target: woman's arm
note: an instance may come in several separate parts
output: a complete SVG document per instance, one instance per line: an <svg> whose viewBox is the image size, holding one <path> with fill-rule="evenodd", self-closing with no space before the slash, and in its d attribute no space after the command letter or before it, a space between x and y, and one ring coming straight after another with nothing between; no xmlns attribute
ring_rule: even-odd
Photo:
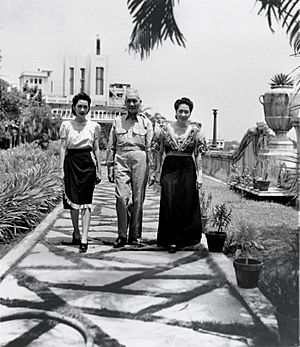
<svg viewBox="0 0 300 347"><path fill-rule="evenodd" d="M60 178L63 178L64 176L64 164L66 149L66 138L61 138L60 149L59 166L59 172Z"/></svg>
<svg viewBox="0 0 300 347"><path fill-rule="evenodd" d="M94 142L94 152L96 157L97 165L96 174L98 179L101 181L101 152L99 146L99 139L96 139Z"/></svg>
<svg viewBox="0 0 300 347"><path fill-rule="evenodd" d="M196 140L195 157L195 161L197 176L197 188L201 188L203 184L202 171L202 155L204 155L206 153L207 149L206 142L204 136L199 129L196 136Z"/></svg>

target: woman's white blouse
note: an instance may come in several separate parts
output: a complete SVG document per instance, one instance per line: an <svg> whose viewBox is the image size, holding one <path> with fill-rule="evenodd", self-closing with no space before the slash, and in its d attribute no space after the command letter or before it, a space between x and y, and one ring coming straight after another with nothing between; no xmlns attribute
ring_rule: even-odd
<svg viewBox="0 0 300 347"><path fill-rule="evenodd" d="M88 147L94 147L94 141L100 138L101 127L97 122L88 120L82 124L78 123L73 120L69 121L64 121L61 125L59 133L61 139L66 139L66 148L75 149L83 148Z"/></svg>

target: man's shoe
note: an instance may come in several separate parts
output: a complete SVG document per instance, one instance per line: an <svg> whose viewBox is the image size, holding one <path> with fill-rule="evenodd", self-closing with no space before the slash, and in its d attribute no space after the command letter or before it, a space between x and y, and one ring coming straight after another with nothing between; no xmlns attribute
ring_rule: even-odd
<svg viewBox="0 0 300 347"><path fill-rule="evenodd" d="M120 248L125 246L126 245L126 241L127 241L125 237L121 237L119 236L115 241L113 244L113 247L116 248Z"/></svg>
<svg viewBox="0 0 300 347"><path fill-rule="evenodd" d="M139 246L140 244L140 240L139 240L135 238L129 238L128 243L130 245L135 246Z"/></svg>

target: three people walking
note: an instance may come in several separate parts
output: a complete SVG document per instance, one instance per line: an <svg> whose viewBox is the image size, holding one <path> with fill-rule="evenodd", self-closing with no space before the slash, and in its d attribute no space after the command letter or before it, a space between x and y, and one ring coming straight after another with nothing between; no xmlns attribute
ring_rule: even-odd
<svg viewBox="0 0 300 347"><path fill-rule="evenodd" d="M114 118L109 137L107 152L107 167L108 181L115 184L116 209L118 224L118 236L113 244L113 248L121 248L127 244L138 246L142 235L143 206L149 173L151 153L155 152L155 162L151 166L155 168L150 177L150 185L156 181L156 177L160 176L161 195L157 239L157 245L166 249L171 253L182 247L194 245L200 242L202 233L201 222L201 215L197 190L202 186L202 165L201 156L207 150L204 138L201 133L201 125L189 121L193 108L193 102L187 98L177 99L174 105L176 122L158 121L153 132L153 123L141 111L142 100L137 90L128 89L125 98L126 112ZM86 118L92 101L86 93L79 93L73 98L72 112L75 116L74 120L63 122L60 129L61 146L60 153L60 168L61 176L64 180L64 194L63 198L64 208L70 210L73 228L72 244L79 245L80 252L86 252L88 247L88 233L91 217L91 207L94 189L96 180L101 181L101 161L99 143L101 128L97 122L91 121ZM80 209L82 218L82 236L79 227L79 213Z"/></svg>

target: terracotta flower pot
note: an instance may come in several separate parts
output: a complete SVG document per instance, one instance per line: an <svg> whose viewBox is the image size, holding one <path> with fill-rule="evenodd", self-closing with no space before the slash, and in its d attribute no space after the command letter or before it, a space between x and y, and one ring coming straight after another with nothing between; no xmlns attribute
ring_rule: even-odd
<svg viewBox="0 0 300 347"><path fill-rule="evenodd" d="M226 238L227 234L224 232L209 232L205 234L207 239L208 249L211 252L222 252Z"/></svg>
<svg viewBox="0 0 300 347"><path fill-rule="evenodd" d="M248 259L248 264L246 264L246 258L238 258L234 260L233 265L235 269L237 283L239 287L244 288L253 288L257 287L259 276L263 263L260 261L256 259Z"/></svg>
<svg viewBox="0 0 300 347"><path fill-rule="evenodd" d="M270 183L270 181L257 180L253 180L253 188L256 189L260 190L261 191L268 191Z"/></svg>

